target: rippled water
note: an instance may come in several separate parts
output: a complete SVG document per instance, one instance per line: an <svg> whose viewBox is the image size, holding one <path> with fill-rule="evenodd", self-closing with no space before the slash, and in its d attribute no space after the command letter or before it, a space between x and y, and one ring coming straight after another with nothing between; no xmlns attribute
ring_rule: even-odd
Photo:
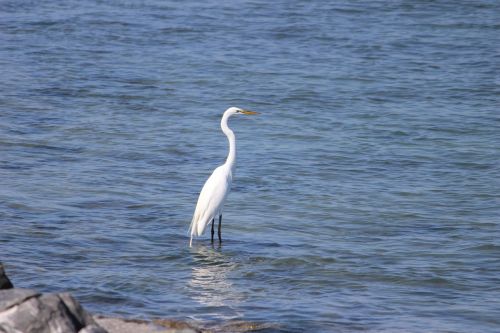
<svg viewBox="0 0 500 333"><path fill-rule="evenodd" d="M166 317L197 320L207 326L237 319L265 324L268 332L498 332L500 325L500 228L499 3L495 1L360 1L316 2L280 1L187 2L151 1L0 1L0 256L16 286L49 291L70 290L92 312L143 318ZM238 139L237 171L224 214L222 247L211 248L208 234L189 249L187 231L200 188L213 169L224 161L228 144L219 127L221 112L233 105L263 112L259 117L240 117L229 122Z"/></svg>

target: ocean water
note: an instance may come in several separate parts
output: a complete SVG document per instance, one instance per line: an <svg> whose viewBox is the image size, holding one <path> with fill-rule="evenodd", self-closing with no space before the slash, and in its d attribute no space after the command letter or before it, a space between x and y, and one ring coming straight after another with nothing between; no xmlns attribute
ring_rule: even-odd
<svg viewBox="0 0 500 333"><path fill-rule="evenodd" d="M265 332L500 332L500 48L500 5L498 1L185 1L17 1L0 0L0 258L16 286L48 292L71 291L92 313L148 319L161 317L194 320L207 328L242 321L256 323ZM257 117L233 117L229 122L237 137L238 157L233 186L223 213L223 246L211 246L208 233L189 248L187 231L201 186L214 168L225 161L228 146L219 126L222 111L233 105L261 112Z"/></svg>

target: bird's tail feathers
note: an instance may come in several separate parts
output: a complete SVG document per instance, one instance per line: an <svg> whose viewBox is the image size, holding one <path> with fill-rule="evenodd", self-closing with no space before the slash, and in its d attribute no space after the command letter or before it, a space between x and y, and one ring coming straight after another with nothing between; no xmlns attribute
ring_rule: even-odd
<svg viewBox="0 0 500 333"><path fill-rule="evenodd" d="M191 237L196 236L194 237L198 237L202 235L207 225L210 224L212 219L208 217L205 215L200 218L200 217L195 215L192 220L188 233L189 233Z"/></svg>

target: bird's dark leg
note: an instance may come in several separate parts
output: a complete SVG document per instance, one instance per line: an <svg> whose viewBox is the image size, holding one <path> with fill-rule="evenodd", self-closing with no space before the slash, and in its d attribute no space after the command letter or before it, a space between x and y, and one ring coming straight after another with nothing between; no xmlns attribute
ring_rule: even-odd
<svg viewBox="0 0 500 333"><path fill-rule="evenodd" d="M218 233L219 243L222 243L221 232L221 227L222 217L222 213L219 217Z"/></svg>
<svg viewBox="0 0 500 333"><path fill-rule="evenodd" d="M212 219L211 234L211 243L215 242L214 241L214 224L215 220L213 219Z"/></svg>

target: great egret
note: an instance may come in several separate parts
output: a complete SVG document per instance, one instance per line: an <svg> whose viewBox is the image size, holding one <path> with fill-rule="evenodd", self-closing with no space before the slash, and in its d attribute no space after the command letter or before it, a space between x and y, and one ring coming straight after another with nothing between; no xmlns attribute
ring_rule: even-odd
<svg viewBox="0 0 500 333"><path fill-rule="evenodd" d="M210 223L212 224L211 231L211 240L213 244L215 217L219 217L218 233L219 243L221 243L221 226L223 205L230 190L232 181L232 175L235 167L236 151L235 135L231 129L227 125L228 119L235 114L240 114L251 115L258 114L258 112L249 111L234 107L230 107L224 113L221 122L221 128L223 133L227 136L229 143L229 152L225 163L214 170L212 174L205 183L200 193L190 227L189 231L190 235L190 241L189 245L191 248L193 236L197 237L203 234L206 226Z"/></svg>

